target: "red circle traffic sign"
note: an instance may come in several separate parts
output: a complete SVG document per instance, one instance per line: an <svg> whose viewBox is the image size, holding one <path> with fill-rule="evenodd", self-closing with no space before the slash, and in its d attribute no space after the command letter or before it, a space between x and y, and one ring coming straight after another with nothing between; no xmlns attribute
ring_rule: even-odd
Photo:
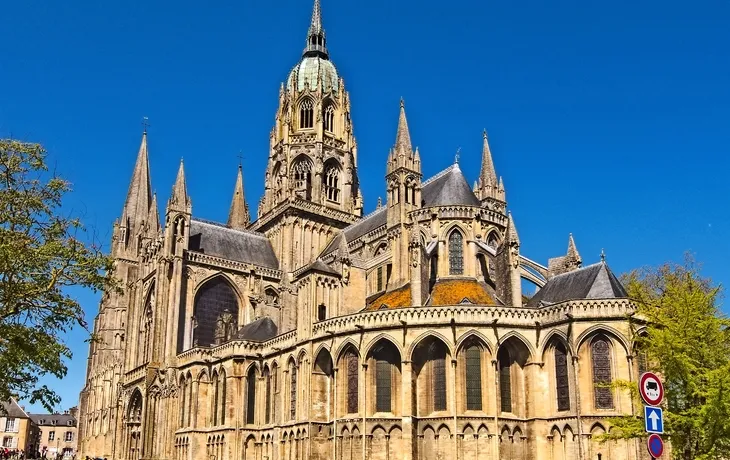
<svg viewBox="0 0 730 460"><path fill-rule="evenodd" d="M642 398L649 406L658 406L662 401L664 397L664 390L662 382L656 374L649 372L647 372L641 375L639 383L639 390Z"/></svg>
<svg viewBox="0 0 730 460"><path fill-rule="evenodd" d="M653 458L659 458L663 454L664 446L663 440L661 438L658 434L651 434L647 441L647 447L650 454Z"/></svg>

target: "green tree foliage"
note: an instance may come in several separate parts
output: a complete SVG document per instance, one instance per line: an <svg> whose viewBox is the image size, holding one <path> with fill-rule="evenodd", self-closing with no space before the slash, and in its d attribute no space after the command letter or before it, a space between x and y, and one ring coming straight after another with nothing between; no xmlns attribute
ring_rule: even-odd
<svg viewBox="0 0 730 460"><path fill-rule="evenodd" d="M717 306L721 289L702 276L698 267L689 256L683 265L667 264L655 269L637 270L625 276L624 281L630 296L635 300L638 310L632 320L637 336L637 359L645 360L649 369L660 374L665 385L665 431L672 444L673 458L702 460L730 458L730 323ZM605 439L646 438L643 419L628 416L614 421L612 431ZM637 398L637 408L643 407L638 401L638 389L633 382L632 394ZM616 382L617 386L627 388L628 382Z"/></svg>
<svg viewBox="0 0 730 460"><path fill-rule="evenodd" d="M83 310L79 304L68 292L68 288L75 286L90 288L95 291L117 287L110 276L113 262L102 253L99 246L85 241L89 237L79 218L64 215L61 207L63 195L71 189L69 183L49 172L45 162L46 152L40 145L0 139L0 400L8 400L11 396L30 399L31 403L39 402L49 410L60 401L58 397L49 387L39 385L39 378L47 373L62 379L67 371L64 360L71 357L71 352L64 341L65 335L76 325L87 328Z"/></svg>

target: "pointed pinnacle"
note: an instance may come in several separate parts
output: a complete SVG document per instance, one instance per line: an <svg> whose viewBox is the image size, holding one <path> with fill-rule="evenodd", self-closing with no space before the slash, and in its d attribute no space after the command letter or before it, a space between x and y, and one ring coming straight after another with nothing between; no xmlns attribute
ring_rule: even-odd
<svg viewBox="0 0 730 460"><path fill-rule="evenodd" d="M321 12L321 7L320 0L315 0L314 3L309 31L309 35L321 33L323 32Z"/></svg>
<svg viewBox="0 0 730 460"><path fill-rule="evenodd" d="M184 206L188 204L188 197L186 188L186 184L184 170L184 164L182 158L181 159L180 164L175 183L174 183L172 195L171 199L172 203Z"/></svg>
<svg viewBox="0 0 730 460"><path fill-rule="evenodd" d="M152 232L157 233L160 229L159 213L157 201L157 196L155 192L152 197L152 201L150 205L147 221L149 227Z"/></svg>
<svg viewBox="0 0 730 460"><path fill-rule="evenodd" d="M519 238L513 218L511 212L509 212L508 217L508 221L507 238L508 242L513 243L519 246L520 242Z"/></svg>
<svg viewBox="0 0 730 460"><path fill-rule="evenodd" d="M482 160L480 176L483 184L490 184L496 187L497 183L497 178L489 145L486 128L483 133L483 143Z"/></svg>
<svg viewBox="0 0 730 460"><path fill-rule="evenodd" d="M243 181L242 166L239 164L237 177L234 189L234 193L229 211L228 226L235 229L244 229L250 222L250 217L248 208L245 199Z"/></svg>
<svg viewBox="0 0 730 460"><path fill-rule="evenodd" d="M409 130L406 117L404 103L403 99L401 98L399 119L397 132L395 146L395 150L397 150L399 154L406 154L410 156L413 152L412 147Z"/></svg>
<svg viewBox="0 0 730 460"><path fill-rule="evenodd" d="M132 222L139 222L146 219L151 199L151 189L149 169L149 160L147 142L147 135L145 131L143 134L127 196L124 207L123 212Z"/></svg>

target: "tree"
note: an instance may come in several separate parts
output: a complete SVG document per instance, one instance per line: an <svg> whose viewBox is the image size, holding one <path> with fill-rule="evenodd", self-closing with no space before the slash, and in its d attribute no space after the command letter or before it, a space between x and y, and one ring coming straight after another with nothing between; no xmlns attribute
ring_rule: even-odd
<svg viewBox="0 0 730 460"><path fill-rule="evenodd" d="M59 396L46 386L39 386L39 378L47 373L62 379L68 371L64 361L72 356L71 351L64 342L64 335L77 325L88 330L81 305L67 292L70 286L79 286L94 290L119 289L112 277L112 260L101 252L99 245L87 242L89 235L78 217L62 215L62 197L71 189L68 182L48 171L46 163L46 151L38 144L0 139L0 401L7 401L11 396L40 403L50 411L60 400Z"/></svg>
<svg viewBox="0 0 730 460"><path fill-rule="evenodd" d="M665 389L665 430L671 442L674 459L707 459L730 458L730 323L717 306L721 289L702 276L694 260L688 256L683 265L667 264L655 269L638 270L624 276L624 283L630 296L637 304L637 313L631 320L637 334L635 355L645 361L650 370L658 372L663 378ZM611 432L604 439L646 438L643 419L627 416L615 420ZM616 382L617 386L625 388L631 386L633 395L638 399L637 383Z"/></svg>

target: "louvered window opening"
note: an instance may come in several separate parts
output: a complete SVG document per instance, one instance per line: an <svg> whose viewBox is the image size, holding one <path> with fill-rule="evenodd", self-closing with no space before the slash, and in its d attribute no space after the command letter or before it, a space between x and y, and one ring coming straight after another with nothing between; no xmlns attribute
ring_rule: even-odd
<svg viewBox="0 0 730 460"><path fill-rule="evenodd" d="M391 369L391 365L388 361L380 360L376 360L376 412L391 412Z"/></svg>
<svg viewBox="0 0 730 460"><path fill-rule="evenodd" d="M358 413L358 357L353 353L349 353L347 360L347 413Z"/></svg>
<svg viewBox="0 0 730 460"><path fill-rule="evenodd" d="M480 349L476 346L471 346L466 351L466 390L467 410L482 410L481 374L481 368Z"/></svg>
<svg viewBox="0 0 730 460"><path fill-rule="evenodd" d="M555 364L556 386L558 410L561 411L565 411L570 410L570 397L567 355L565 349L561 346L557 346L555 349Z"/></svg>
<svg viewBox="0 0 730 460"><path fill-rule="evenodd" d="M600 337L593 341L591 346L592 356L593 377L595 405L597 409L613 409L613 395L610 387L608 386L611 382L611 372L610 349L607 339Z"/></svg>
<svg viewBox="0 0 730 460"><path fill-rule="evenodd" d="M449 266L450 268L449 273L452 275L463 275L463 238L461 232L455 231L451 233L449 240Z"/></svg>

